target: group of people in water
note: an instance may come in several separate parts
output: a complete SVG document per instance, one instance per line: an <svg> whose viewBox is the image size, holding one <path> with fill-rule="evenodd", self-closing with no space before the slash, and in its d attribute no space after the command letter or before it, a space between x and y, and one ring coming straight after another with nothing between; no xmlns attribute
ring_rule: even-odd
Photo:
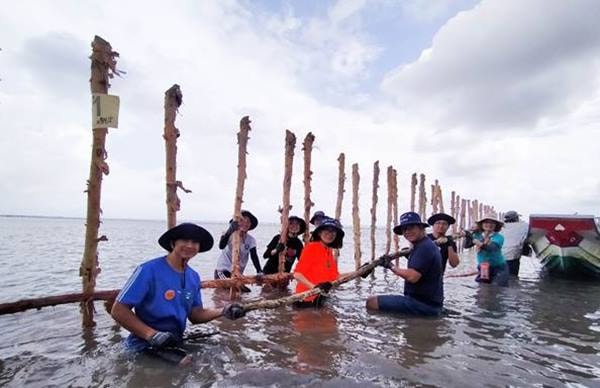
<svg viewBox="0 0 600 388"><path fill-rule="evenodd" d="M111 312L114 319L131 333L125 342L128 349L137 352L142 351L179 364L189 363L190 357L178 347L182 342L187 320L193 323L203 323L223 316L233 321L247 314L242 303L232 303L220 308L205 308L202 303L200 275L188 265L189 260L200 252L207 252L213 247L214 241L210 233L202 227L191 223L183 223L165 232L157 241L169 254L148 261L137 267L118 295ZM294 304L296 308L321 307L335 280L341 277L333 251L343 246L344 232L339 221L319 211L309 220L314 228L305 247L299 237L306 231L307 225L302 218L290 216L286 239L276 234L267 246L263 256L267 260L264 266L260 266L256 240L249 232L258 226L258 219L249 211L243 209L239 222L231 220L228 228L219 239L220 252L214 273L215 280L232 277L233 233L238 231L240 239L239 267L242 274L250 259L258 275L277 273L279 268L279 254L284 251L284 270L294 276L297 294L316 288L320 292ZM393 228L394 233L403 236L411 246L406 267L393 264L394 255L386 255L380 258L380 265L405 280L403 294L370 296L366 302L366 308L370 310L422 316L440 316L443 311L443 276L446 266L456 267L460 263L456 242L447 234L449 227L457 221L448 214L440 213L432 215L425 224L416 212L407 212L401 215L399 224ZM505 213L505 223L492 216L481 217L469 231L461 231L460 237L465 237L464 247L475 247L477 254L477 282L507 286L509 274L518 275L520 257L526 240L528 228L515 211ZM500 232L504 226L509 231L506 237ZM427 227L433 228L427 235ZM363 278L370 272L363 272Z"/></svg>

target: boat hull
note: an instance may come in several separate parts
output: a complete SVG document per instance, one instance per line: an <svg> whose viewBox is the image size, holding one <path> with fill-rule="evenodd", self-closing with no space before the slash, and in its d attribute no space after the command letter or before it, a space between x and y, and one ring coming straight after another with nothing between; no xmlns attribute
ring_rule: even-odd
<svg viewBox="0 0 600 388"><path fill-rule="evenodd" d="M534 251L545 269L550 273L556 275L600 278L600 234L593 216L575 215L530 215L529 239Z"/></svg>

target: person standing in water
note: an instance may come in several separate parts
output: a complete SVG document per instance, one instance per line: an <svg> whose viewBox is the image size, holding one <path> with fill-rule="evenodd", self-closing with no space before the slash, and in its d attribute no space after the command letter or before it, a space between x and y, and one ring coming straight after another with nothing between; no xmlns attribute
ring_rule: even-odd
<svg viewBox="0 0 600 388"><path fill-rule="evenodd" d="M521 256L530 253L529 244L527 243L527 239L529 231L529 224L519 219L519 214L515 211L511 210L504 214L504 227L502 231L505 240L502 249L502 253L505 258L506 259L510 275L518 277L520 266L520 260Z"/></svg>
<svg viewBox="0 0 600 388"><path fill-rule="evenodd" d="M446 233L450 225L454 224L457 221L452 217L444 213L438 213L433 215L427 220L428 224L432 226L432 233L428 233L428 237L439 247L442 259L442 273L444 273L446 268L448 262L452 268L457 267L460 261L459 255L457 253L457 248L456 244L451 236L446 236Z"/></svg>
<svg viewBox="0 0 600 388"><path fill-rule="evenodd" d="M307 243L302 253L294 271L293 276L297 280L296 293L300 293L318 287L326 293L333 287L331 282L338 279L340 275L338 271L337 263L333 255L333 249L338 249L342 247L344 234L341 224L336 219L326 218L320 224L312 233L311 242ZM325 297L320 294L306 298L301 302L296 302L295 307L321 307L325 301Z"/></svg>
<svg viewBox="0 0 600 388"><path fill-rule="evenodd" d="M230 221L229 227L221 237L219 243L219 248L221 252L217 260L217 264L214 275L214 279L224 279L231 278L232 272L233 242L231 238L232 234L239 229L240 237L240 250L239 261L240 273L243 273L250 257L255 268L257 275L263 275L257 253L257 246L256 239L251 235L248 232L256 228L258 224L258 219L250 212L242 209L240 222ZM250 292L250 290L246 285L241 285L241 292Z"/></svg>
<svg viewBox="0 0 600 388"><path fill-rule="evenodd" d="M478 274L475 281L482 283L489 283L501 286L508 286L508 280L509 274L507 264L501 250L504 243L504 239L503 235L499 233L503 226L503 222L497 220L494 215L486 215L477 222L477 231L473 232L471 236L465 239L465 249L475 245L477 254Z"/></svg>
<svg viewBox="0 0 600 388"><path fill-rule="evenodd" d="M150 260L138 266L121 290L111 310L111 314L115 321L130 332L125 342L126 349L136 352L143 352L180 365L185 365L191 363L191 358L180 348L188 319L194 324L208 322L222 315L230 319L236 319L245 315L244 307L235 303L222 308L204 308L200 292L201 284L200 275L187 264L197 253L209 251L213 245L213 238L206 229L191 223L182 223L164 233L158 240L160 246L168 251L167 255Z"/></svg>
<svg viewBox="0 0 600 388"><path fill-rule="evenodd" d="M262 270L264 274L273 274L278 273L279 265L279 256L280 252L285 251L285 255L284 272L290 273L294 263L300 256L304 247L298 236L303 234L306 229L306 224L304 220L296 216L291 216L288 220L287 240L285 246L281 241L281 235L279 234L275 235L267 246L263 256L267 261Z"/></svg>
<svg viewBox="0 0 600 388"><path fill-rule="evenodd" d="M409 255L406 269L397 267L392 264L393 256L384 256L381 266L390 270L396 275L404 279L404 295L382 295L369 297L366 302L366 309L371 310L425 316L438 316L442 313L443 303L442 260L439 248L434 243L431 239L427 237L425 229L429 225L422 222L418 213L408 212L401 215L400 224L394 227L393 232L403 236L412 244L412 249Z"/></svg>

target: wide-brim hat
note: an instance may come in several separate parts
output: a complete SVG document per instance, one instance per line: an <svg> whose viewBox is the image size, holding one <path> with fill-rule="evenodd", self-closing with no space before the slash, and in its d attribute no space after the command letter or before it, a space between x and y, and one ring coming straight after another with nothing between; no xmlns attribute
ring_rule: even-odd
<svg viewBox="0 0 600 388"><path fill-rule="evenodd" d="M434 222L441 221L439 220L445 221L450 225L454 224L457 220L455 218L447 214L443 213L437 213L428 218L427 223L432 226L436 223Z"/></svg>
<svg viewBox="0 0 600 388"><path fill-rule="evenodd" d="M333 242L328 245L332 248L341 248L343 244L343 239L345 234L339 221L335 219L327 217L318 227L316 227L312 233L312 241L320 241L319 233L325 228L334 228L336 231L336 237Z"/></svg>
<svg viewBox="0 0 600 388"><path fill-rule="evenodd" d="M252 230L256 228L258 224L258 219L249 211L245 210L241 210L241 215L249 218L251 223L249 230ZM234 220L230 220L231 223Z"/></svg>
<svg viewBox="0 0 600 388"><path fill-rule="evenodd" d="M166 231L158 240L159 245L169 252L172 251L174 242L181 239L197 241L200 245L199 252L205 252L210 250L213 246L214 240L211 234L205 229L193 223L182 223Z"/></svg>
<svg viewBox="0 0 600 388"><path fill-rule="evenodd" d="M487 214L489 215L484 215L483 217L476 221L476 222L481 229L481 227L483 222L487 220L494 222L496 225L495 231L499 231L503 226L505 222L498 220L496 216L492 214Z"/></svg>
<svg viewBox="0 0 600 388"><path fill-rule="evenodd" d="M288 219L289 222L293 221L297 221L300 225L300 228L298 234L299 235L303 234L306 230L306 226L307 227L305 220L297 216L290 216Z"/></svg>
<svg viewBox="0 0 600 388"><path fill-rule="evenodd" d="M309 221L309 223L314 225L316 220L318 219L327 218L327 217L323 211L316 211L313 215Z"/></svg>
<svg viewBox="0 0 600 388"><path fill-rule="evenodd" d="M504 215L504 220L505 222L510 221L518 221L520 216L521 215L517 212L513 210L509 210L511 211L507 211Z"/></svg>
<svg viewBox="0 0 600 388"><path fill-rule="evenodd" d="M394 227L393 230L395 234L402 235L406 227L412 225L419 225L425 227L423 228L429 227L429 224L422 222L419 214L414 212L406 212L401 215L400 220L400 224Z"/></svg>

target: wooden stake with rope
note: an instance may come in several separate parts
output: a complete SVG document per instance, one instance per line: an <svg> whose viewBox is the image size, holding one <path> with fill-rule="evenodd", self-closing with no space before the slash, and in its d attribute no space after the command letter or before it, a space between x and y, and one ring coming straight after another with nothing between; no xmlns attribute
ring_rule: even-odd
<svg viewBox="0 0 600 388"><path fill-rule="evenodd" d="M354 243L354 254L355 268L358 269L361 264L361 237L360 224L359 207L358 203L359 199L359 189L360 177L357 163L352 164L352 183L353 187L352 206L353 231Z"/></svg>
<svg viewBox="0 0 600 388"><path fill-rule="evenodd" d="M308 242L310 237L308 225L309 225L311 208L314 204L311 199L311 187L312 173L311 168L312 150L315 137L310 131L306 136L303 142L304 168L304 217L307 227L304 234L304 244Z"/></svg>
<svg viewBox="0 0 600 388"><path fill-rule="evenodd" d="M296 136L290 131L286 129L285 146L284 169L282 208L280 208L281 218L281 223L280 242L285 245L287 241L289 222L289 213L291 208L290 201L290 195L293 165L294 150L296 142ZM284 273L285 265L286 250L284 250L279 253L279 260L278 271L280 274Z"/></svg>
<svg viewBox="0 0 600 388"><path fill-rule="evenodd" d="M380 171L379 166L379 161L375 161L373 168L373 175L372 198L372 206L370 211L371 215L370 235L371 247L371 260L375 259L376 240L375 236L376 232L377 212L378 195L379 181L379 175Z"/></svg>

